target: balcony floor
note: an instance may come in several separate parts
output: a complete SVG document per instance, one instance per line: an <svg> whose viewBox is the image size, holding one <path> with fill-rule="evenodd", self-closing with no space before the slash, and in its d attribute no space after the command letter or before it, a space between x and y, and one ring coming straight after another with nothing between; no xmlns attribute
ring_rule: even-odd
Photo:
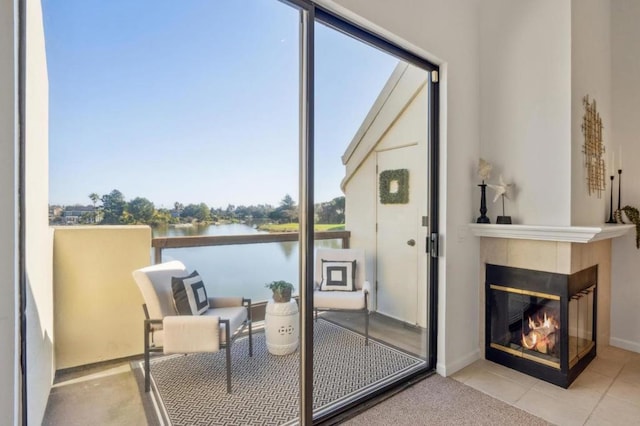
<svg viewBox="0 0 640 426"><path fill-rule="evenodd" d="M634 424L640 416L640 354L612 347L599 347L597 357L569 389L565 390L485 360L479 360L454 375L454 379L493 397L556 424L594 425L599 424ZM51 391L43 425L157 425L155 418L146 418L143 399L129 361L120 361L58 375ZM371 315L370 336L417 355L424 355L426 336L424 331L378 315ZM359 331L364 326L363 315L339 313L325 313L325 317ZM403 410L399 395L381 403L385 410ZM355 424L375 424L375 418L367 420L366 412L353 419ZM405 424L401 415L395 419L398 425L413 424L408 416ZM402 393L412 392L411 387Z"/></svg>

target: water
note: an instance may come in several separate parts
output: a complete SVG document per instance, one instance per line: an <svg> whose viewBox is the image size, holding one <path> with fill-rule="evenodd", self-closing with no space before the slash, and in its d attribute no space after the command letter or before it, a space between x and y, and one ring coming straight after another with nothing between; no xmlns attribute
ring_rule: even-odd
<svg viewBox="0 0 640 426"><path fill-rule="evenodd" d="M277 280L284 280L292 283L295 287L294 294L298 293L299 284L298 280L299 242L281 242L273 243L167 249L162 252L162 261L181 260L189 271L197 270L203 279L208 296L239 296L251 298L252 302L268 300L271 296L271 291L263 286L267 283ZM224 224L186 227L167 227L153 229L153 237L172 236L219 235L239 235L265 233L248 224ZM341 248L341 240L321 240L315 242L315 247L326 247Z"/></svg>

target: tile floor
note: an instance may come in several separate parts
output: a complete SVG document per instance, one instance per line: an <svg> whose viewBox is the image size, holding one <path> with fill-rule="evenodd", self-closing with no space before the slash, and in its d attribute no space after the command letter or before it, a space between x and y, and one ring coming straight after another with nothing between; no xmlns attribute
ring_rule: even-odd
<svg viewBox="0 0 640 426"><path fill-rule="evenodd" d="M479 360L453 375L454 379L533 414L557 425L640 425L640 353L629 352L615 347L598 347L598 355L568 389L564 389L486 360Z"/></svg>

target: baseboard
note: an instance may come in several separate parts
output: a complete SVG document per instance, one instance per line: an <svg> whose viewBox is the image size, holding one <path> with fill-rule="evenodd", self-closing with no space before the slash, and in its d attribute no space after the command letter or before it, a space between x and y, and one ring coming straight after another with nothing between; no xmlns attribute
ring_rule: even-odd
<svg viewBox="0 0 640 426"><path fill-rule="evenodd" d="M635 352L640 353L640 343L632 341L611 337L610 338L610 345L623 349Z"/></svg>
<svg viewBox="0 0 640 426"><path fill-rule="evenodd" d="M481 358L481 352L478 348L476 350L454 361L445 364L441 362L436 362L436 372L442 376L445 377L449 376L453 374L477 360Z"/></svg>

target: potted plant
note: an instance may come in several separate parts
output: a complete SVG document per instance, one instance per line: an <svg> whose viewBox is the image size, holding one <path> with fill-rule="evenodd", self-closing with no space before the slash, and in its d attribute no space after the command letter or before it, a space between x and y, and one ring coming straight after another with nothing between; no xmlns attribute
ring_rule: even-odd
<svg viewBox="0 0 640 426"><path fill-rule="evenodd" d="M281 281L274 281L265 285L265 287L271 289L273 293L273 298L274 302L279 303L287 303L290 301L292 292L294 287L291 283L285 281L279 280Z"/></svg>

